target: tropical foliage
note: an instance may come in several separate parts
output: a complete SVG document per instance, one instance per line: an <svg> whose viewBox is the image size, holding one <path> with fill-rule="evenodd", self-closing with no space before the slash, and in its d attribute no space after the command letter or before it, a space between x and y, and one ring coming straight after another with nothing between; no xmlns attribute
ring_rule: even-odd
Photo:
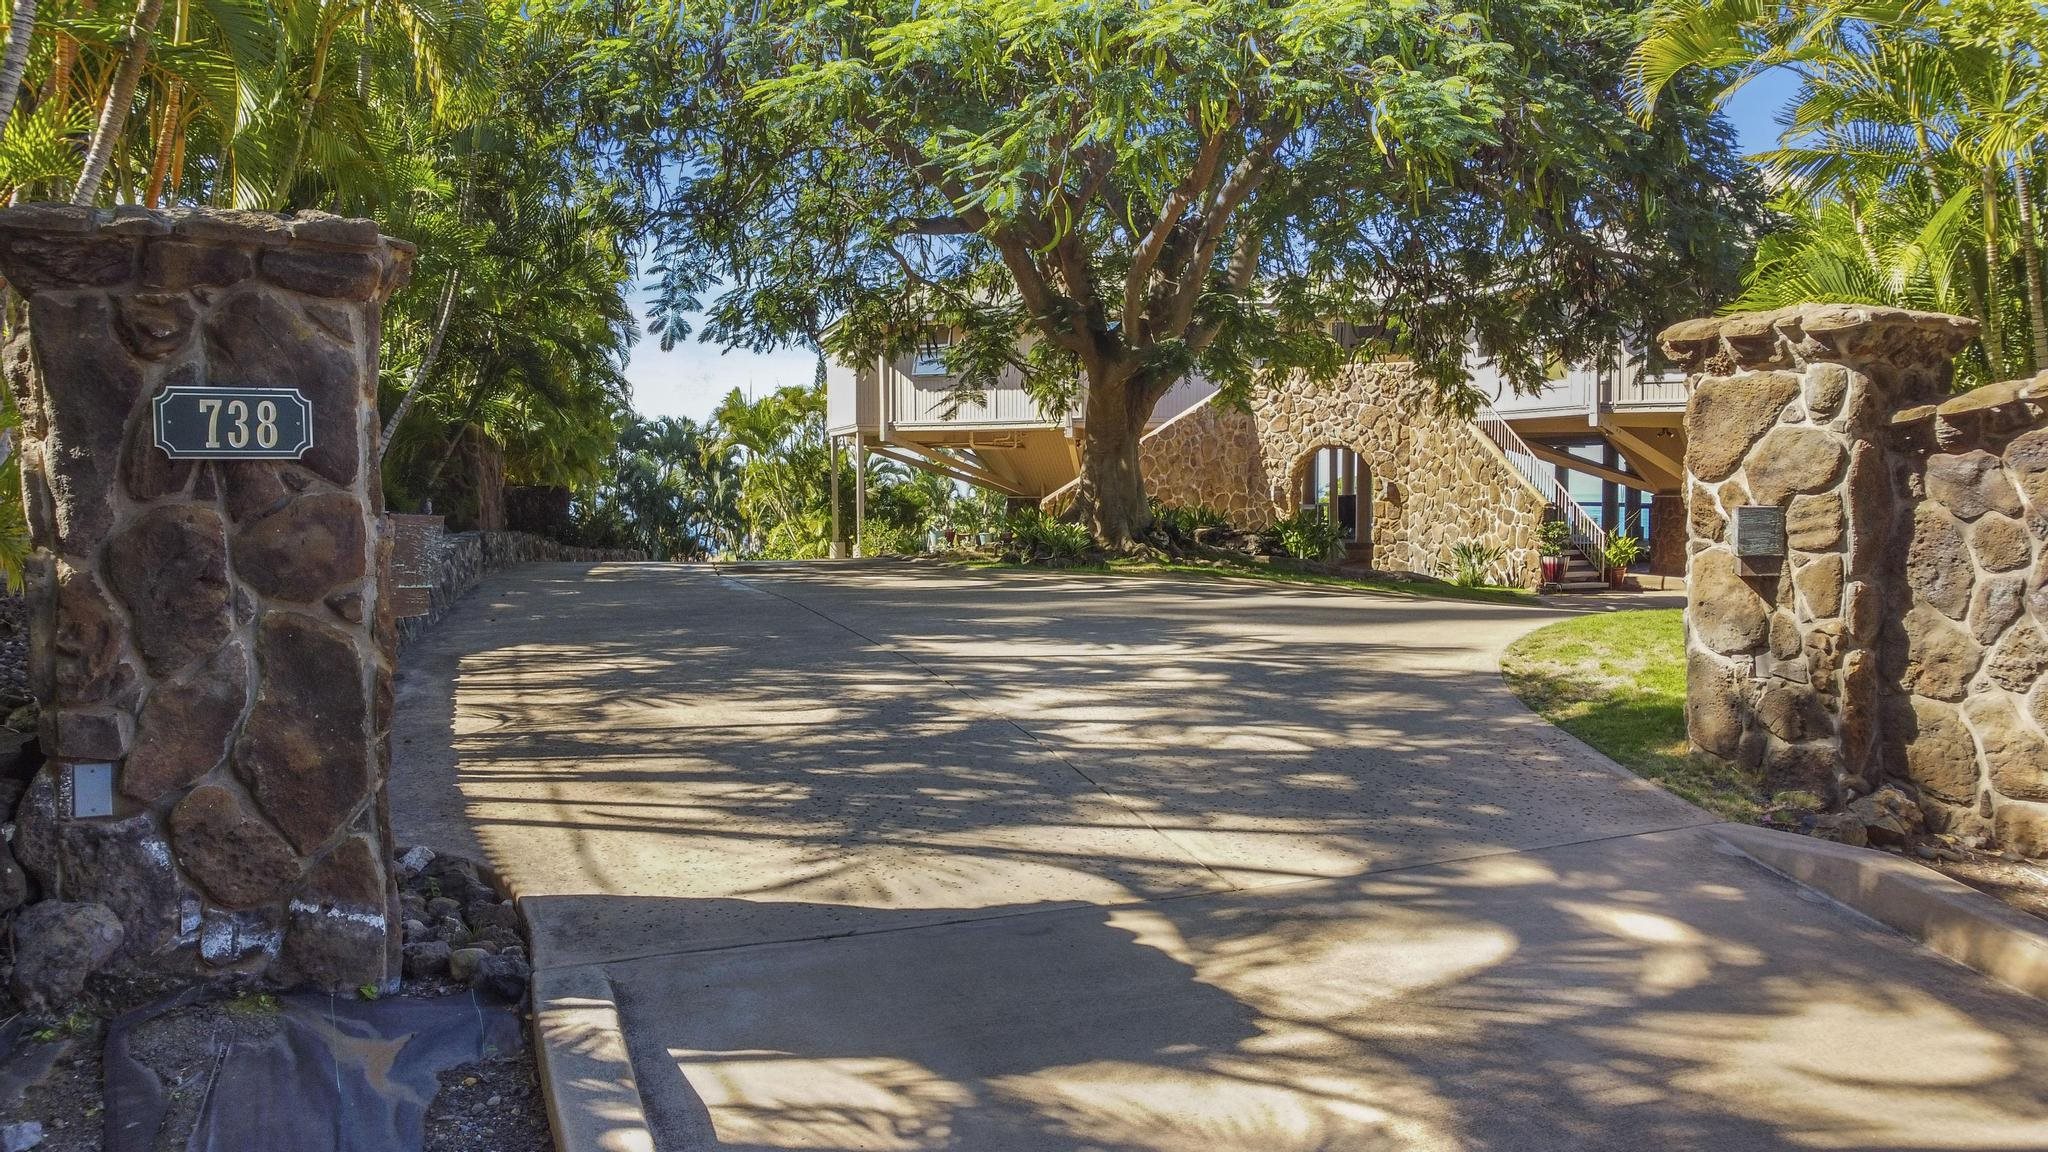
<svg viewBox="0 0 2048 1152"><path fill-rule="evenodd" d="M511 482L590 485L603 473L629 400L621 369L636 328L627 295L640 219L628 188L607 180L568 123L574 88L548 82L574 70L581 18L491 0L110 0L14 0L0 74L0 195L93 204L323 210L376 218L388 232L419 244L414 285L394 299L383 320L388 497L399 508L430 500L459 516L476 504L476 466L502 467Z"/></svg>
<svg viewBox="0 0 2048 1152"><path fill-rule="evenodd" d="M702 425L687 419L634 420L626 425L601 480L579 500L575 511L582 542L599 546L640 548L657 559L766 558L819 558L829 555L832 529L832 469L824 433L824 397L820 389L791 386L751 399L733 390ZM952 480L870 456L866 468L866 515L860 542L867 556L923 552L934 533L991 531L1004 525L1002 498L981 489L962 490ZM842 450L838 459L841 540L853 544L856 476L850 455Z"/></svg>
<svg viewBox="0 0 2048 1152"><path fill-rule="evenodd" d="M1811 300L1869 303L1946 311L1979 319L1982 335L1961 372L1967 383L2009 378L2048 368L2048 302L2044 302L2039 226L2044 132L2048 134L2048 99L2041 54L2048 14L2027 0L1880 0L1876 3L1818 0L1787 4L1740 0L1659 0L1649 35L1632 59L1637 109L1646 114L1673 84L1706 81L1725 96L1774 69L1797 76L1798 90L1781 117L1780 146L1757 157L1775 189L1785 226L1761 243L1744 291L1731 308L1764 308Z"/></svg>

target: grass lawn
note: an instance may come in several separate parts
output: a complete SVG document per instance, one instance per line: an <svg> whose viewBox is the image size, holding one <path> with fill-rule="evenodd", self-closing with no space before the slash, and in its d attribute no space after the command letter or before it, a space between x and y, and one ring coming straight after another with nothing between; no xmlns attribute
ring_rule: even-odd
<svg viewBox="0 0 2048 1152"><path fill-rule="evenodd" d="M1734 821L1755 822L1764 804L1760 778L1687 750L1684 715L1685 673L1681 609L1597 613L1544 627L1514 643L1503 656L1502 670L1510 686L1533 710L1629 769L1698 805Z"/></svg>
<svg viewBox="0 0 2048 1152"><path fill-rule="evenodd" d="M996 568L1045 572L1081 572L1102 574L1165 575L1221 580L1252 579L1270 582L1312 585L1372 592L1412 599L1450 599L1511 604L1535 604L1534 594L1522 589L1495 587L1462 587L1439 581L1411 581L1337 576L1251 562L1235 563L1220 561L1210 563L1170 562L1136 559L1121 559L1056 569L1038 565L1022 565L979 559L963 561L967 567L982 569Z"/></svg>

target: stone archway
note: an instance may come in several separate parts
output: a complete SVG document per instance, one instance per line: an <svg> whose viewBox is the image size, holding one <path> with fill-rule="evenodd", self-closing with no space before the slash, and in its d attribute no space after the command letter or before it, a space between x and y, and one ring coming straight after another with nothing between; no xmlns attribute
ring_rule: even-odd
<svg viewBox="0 0 2048 1152"><path fill-rule="evenodd" d="M1373 523L1371 469L1354 446L1340 444L1322 444L1299 455L1294 462L1288 487L1294 509L1320 509L1336 525L1349 555L1369 562Z"/></svg>

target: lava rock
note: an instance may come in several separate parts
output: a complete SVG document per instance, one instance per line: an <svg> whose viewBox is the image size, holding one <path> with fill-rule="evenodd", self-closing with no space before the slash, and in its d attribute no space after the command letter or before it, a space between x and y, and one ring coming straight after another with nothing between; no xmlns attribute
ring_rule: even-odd
<svg viewBox="0 0 2048 1152"><path fill-rule="evenodd" d="M491 958L491 954L482 948L464 947L451 950L449 957L449 974L453 979L463 982L470 982L477 976L484 961Z"/></svg>
<svg viewBox="0 0 2048 1152"><path fill-rule="evenodd" d="M105 965L121 947L124 936L122 921L111 909L99 904L47 901L33 905L18 915L13 926L15 961L11 984L16 995L32 1008L55 1008L67 1003L79 994L87 977Z"/></svg>
<svg viewBox="0 0 2048 1152"><path fill-rule="evenodd" d="M26 1152L39 1146L43 1142L44 1132L40 1122L28 1121L0 1125L0 1152Z"/></svg>
<svg viewBox="0 0 2048 1152"><path fill-rule="evenodd" d="M27 902L30 886L27 875L15 860L10 847L4 839L0 839L0 914L4 914Z"/></svg>
<svg viewBox="0 0 2048 1152"><path fill-rule="evenodd" d="M403 879L409 879L420 874L436 858L436 854L432 849L425 846L416 846L397 856L398 874Z"/></svg>
<svg viewBox="0 0 2048 1152"><path fill-rule="evenodd" d="M488 995L509 1002L518 1002L525 997L531 972L529 965L523 959L501 954L486 957L478 963L472 982L472 986Z"/></svg>
<svg viewBox="0 0 2048 1152"><path fill-rule="evenodd" d="M453 949L446 941L427 940L408 944L403 947L403 972L406 977L412 979L438 978L449 974Z"/></svg>
<svg viewBox="0 0 2048 1152"><path fill-rule="evenodd" d="M515 907L511 901L493 902L478 901L470 903L466 910L466 917L469 924L478 931L499 927L516 930L519 925L519 917Z"/></svg>

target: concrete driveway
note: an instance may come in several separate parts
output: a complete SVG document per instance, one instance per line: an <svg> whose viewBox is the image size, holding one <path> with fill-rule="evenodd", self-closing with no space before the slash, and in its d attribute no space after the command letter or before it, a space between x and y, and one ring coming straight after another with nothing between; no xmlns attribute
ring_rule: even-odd
<svg viewBox="0 0 2048 1152"><path fill-rule="evenodd" d="M535 565L494 577L405 660L392 802L401 839L481 854L512 884L534 926L538 1007L543 1011L572 1147L623 1149L1185 1150L1564 1149L2048 1149L2048 1010L1720 849L1705 814L1629 776L1519 706L1496 673L1499 648L1560 612L1239 583L952 570L875 563L709 568Z"/></svg>

